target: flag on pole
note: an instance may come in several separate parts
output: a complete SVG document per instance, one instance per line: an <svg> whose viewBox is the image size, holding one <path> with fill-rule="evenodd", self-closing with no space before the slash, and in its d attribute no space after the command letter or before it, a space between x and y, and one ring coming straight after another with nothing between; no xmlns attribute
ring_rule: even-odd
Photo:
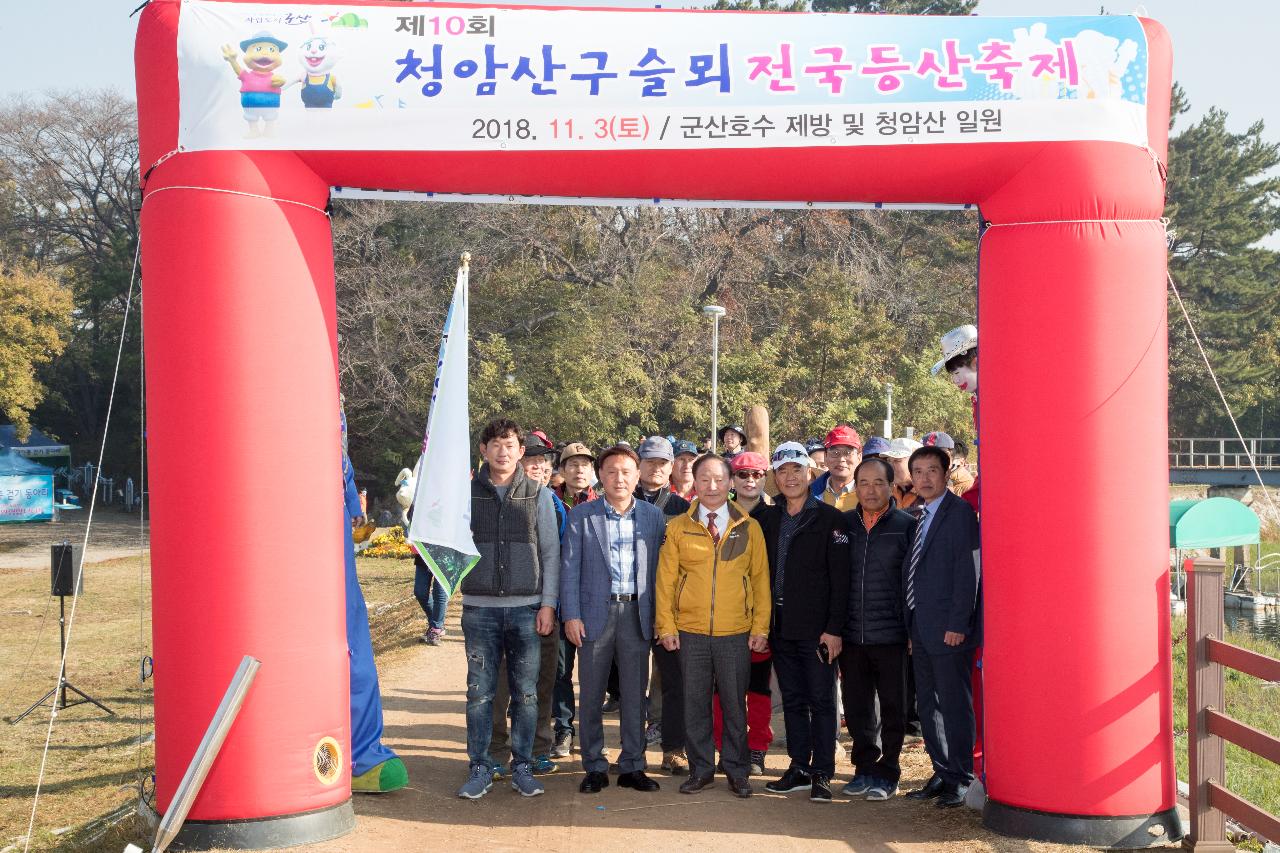
<svg viewBox="0 0 1280 853"><path fill-rule="evenodd" d="M452 595L480 557L471 534L470 453L468 383L468 305L469 253L463 253L455 288L444 326L423 448L418 465L409 540L448 596Z"/></svg>

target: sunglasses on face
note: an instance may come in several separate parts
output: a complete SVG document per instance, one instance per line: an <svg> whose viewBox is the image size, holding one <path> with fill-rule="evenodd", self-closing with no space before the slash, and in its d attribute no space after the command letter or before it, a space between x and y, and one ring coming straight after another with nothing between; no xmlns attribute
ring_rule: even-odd
<svg viewBox="0 0 1280 853"><path fill-rule="evenodd" d="M745 470L734 473L737 478L756 480L762 479L766 476L764 471L749 471Z"/></svg>

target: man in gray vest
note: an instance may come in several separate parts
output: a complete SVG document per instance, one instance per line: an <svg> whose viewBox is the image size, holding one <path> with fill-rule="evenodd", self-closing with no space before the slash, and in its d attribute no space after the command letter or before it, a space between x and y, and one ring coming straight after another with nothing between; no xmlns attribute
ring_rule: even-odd
<svg viewBox="0 0 1280 853"><path fill-rule="evenodd" d="M537 481L527 477L519 463L524 453L523 430L513 421L501 417L487 424L482 433L479 447L485 461L471 483L471 530L481 557L462 583L463 601L462 627L468 666L466 719L469 776L457 796L477 800L491 789L494 763L489 753L498 665L505 658L511 701L512 789L526 797L541 795L545 789L532 775L532 748L537 716L537 682L541 654L539 637L553 632L558 598L560 560L558 526L552 494Z"/></svg>

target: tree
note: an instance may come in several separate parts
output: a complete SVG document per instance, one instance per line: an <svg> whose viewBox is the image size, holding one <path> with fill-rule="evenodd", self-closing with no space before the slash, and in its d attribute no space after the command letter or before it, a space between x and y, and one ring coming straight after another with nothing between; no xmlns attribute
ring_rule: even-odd
<svg viewBox="0 0 1280 853"><path fill-rule="evenodd" d="M18 438L24 442L30 433L30 414L45 395L46 389L37 376L38 369L62 351L65 344L63 336L69 323L73 305L70 291L54 278L23 265L0 266L0 412L17 426Z"/></svg>
<svg viewBox="0 0 1280 853"><path fill-rule="evenodd" d="M1170 272L1181 293L1232 408L1250 424L1260 424L1262 407L1275 411L1280 392L1280 253L1258 246L1259 241L1280 229L1280 178L1272 176L1280 160L1280 145L1265 142L1263 122L1256 122L1241 134L1227 130L1227 114L1213 107L1203 117L1170 139L1166 214L1170 220ZM1170 430L1173 435L1231 435L1229 423L1175 299L1170 294ZM1175 85L1171 126L1189 109L1183 91Z"/></svg>
<svg viewBox="0 0 1280 853"><path fill-rule="evenodd" d="M72 445L74 455L96 454L101 440L137 240L138 181L136 111L133 101L109 90L54 92L37 98L11 98L0 104L0 241L36 269L54 274L73 294L75 310L63 351L40 368L40 380L49 390L33 415L41 425ZM108 470L137 472L141 390L138 347L140 328L135 302L116 397L114 421L105 457Z"/></svg>

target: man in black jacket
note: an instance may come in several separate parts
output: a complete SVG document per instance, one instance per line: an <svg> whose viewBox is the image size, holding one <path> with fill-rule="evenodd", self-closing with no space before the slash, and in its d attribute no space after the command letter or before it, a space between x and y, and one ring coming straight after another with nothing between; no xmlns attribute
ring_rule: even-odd
<svg viewBox="0 0 1280 853"><path fill-rule="evenodd" d="M782 499L772 506L760 505L752 516L761 524L768 554L773 608L769 640L783 703L790 767L780 779L766 784L766 789L777 794L809 788L812 802L831 802L830 780L834 772L836 722L833 661L839 656L848 595L849 533L844 514L814 497L809 489L811 460L801 444L788 442L778 446L771 463Z"/></svg>
<svg viewBox="0 0 1280 853"><path fill-rule="evenodd" d="M897 509L892 496L895 469L882 458L867 458L854 470L858 505L847 514L851 541L851 565L847 615L843 631L843 650L839 659L844 715L853 743L854 776L841 793L881 801L893 797L900 777L899 759L904 739L907 710L907 631L903 613L903 570L917 523L908 512ZM875 709L879 699L879 720Z"/></svg>
<svg viewBox="0 0 1280 853"><path fill-rule="evenodd" d="M654 693L652 680L650 686L649 716L652 722L660 721L656 735L660 740L663 753L662 769L674 775L684 775L689 771L685 752L684 695L678 650L669 652L660 644L654 644L653 651L658 690ZM690 503L670 489L670 477L675 457L671 442L660 436L650 436L642 442L638 451L640 478L635 493L636 498L655 505L669 518L689 512Z"/></svg>

